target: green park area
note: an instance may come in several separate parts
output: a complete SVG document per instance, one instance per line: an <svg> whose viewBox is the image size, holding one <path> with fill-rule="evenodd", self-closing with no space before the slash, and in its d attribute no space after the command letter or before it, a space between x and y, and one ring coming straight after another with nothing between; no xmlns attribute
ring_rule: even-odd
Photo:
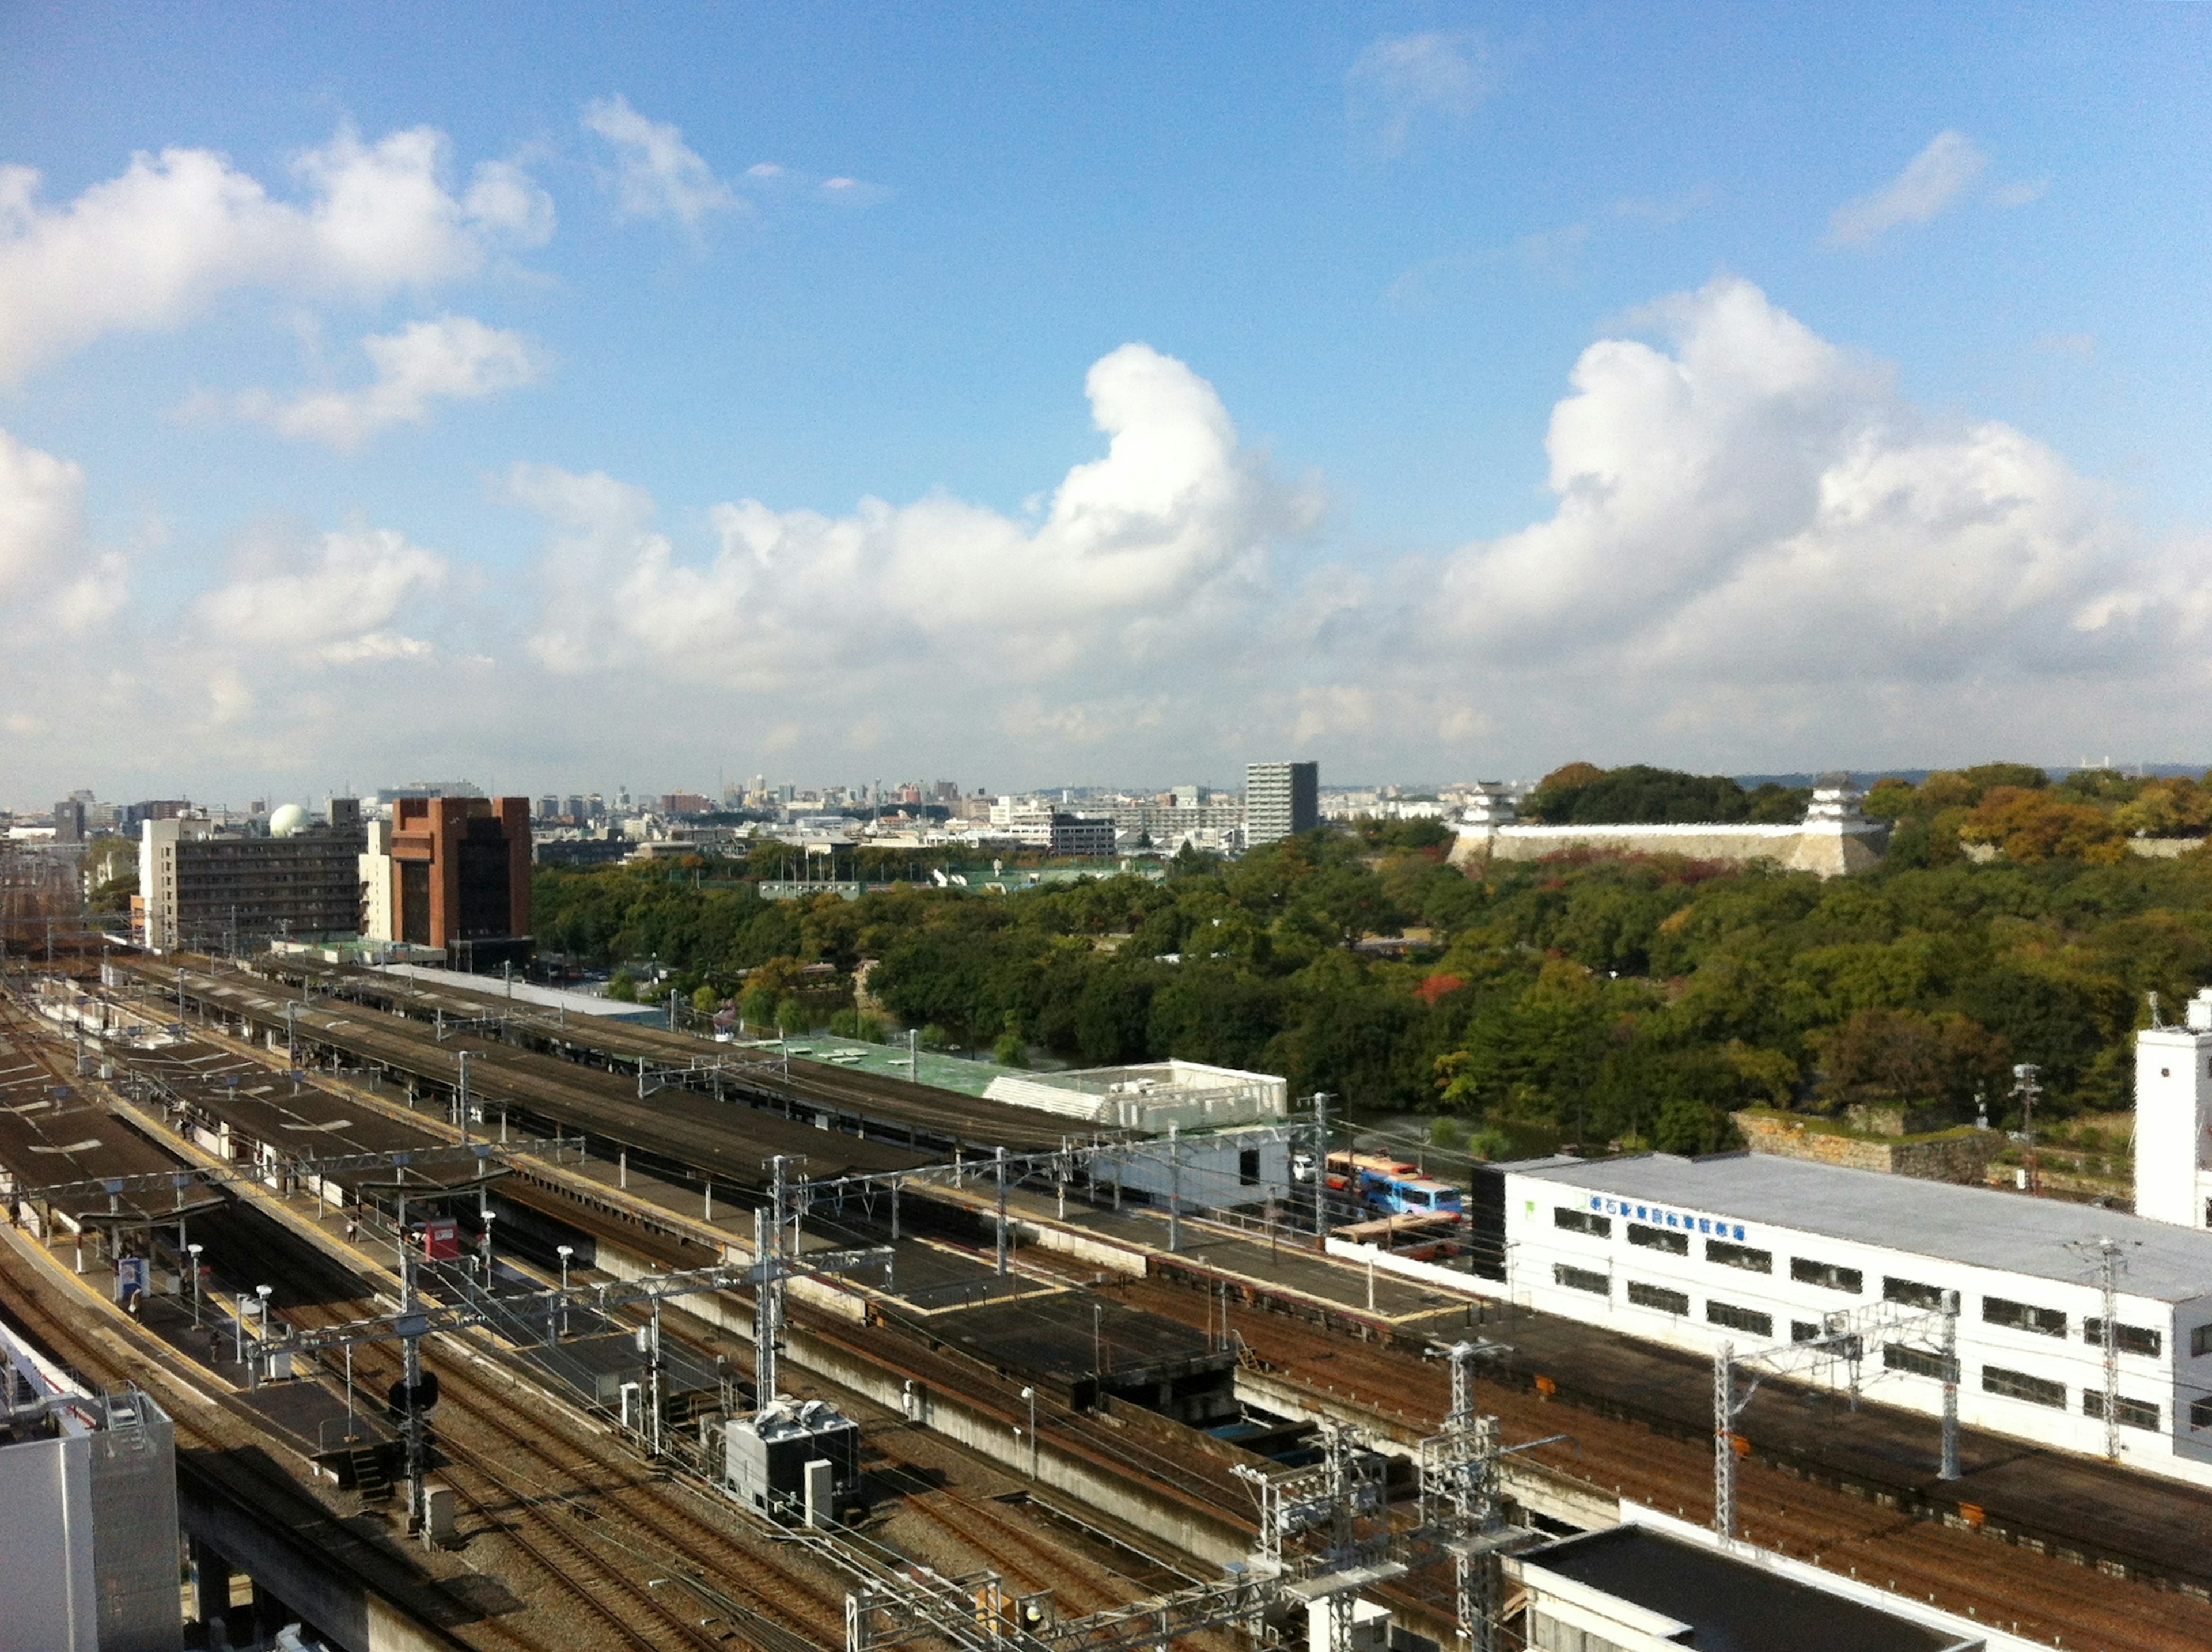
<svg viewBox="0 0 2212 1652"><path fill-rule="evenodd" d="M1833 1118L1855 1103L1905 1102L1967 1122L1979 1097L1997 1125L2016 1121L2013 1065L2042 1068L2039 1121L2110 1116L2129 1107L2131 1036L2160 994L2170 1016L2212 975L2212 858L2190 842L2212 824L2212 787L2086 770L2057 782L2022 765L1995 764L1872 786L1866 811L1891 825L1885 856L1873 871L1838 879L1675 857L1569 852L1540 862L1453 864L1451 829L1428 820L1326 829L1228 859L1185 853L1157 878L1120 875L1004 893L903 884L860 897L764 901L736 865L657 865L538 873L538 942L605 967L650 957L700 1012L741 1007L746 1023L902 1046L1024 1063L1093 1065L1172 1056L1285 1074L1297 1096L1326 1089L1361 1113L1435 1114L1437 1138L1492 1151L1557 1142L1706 1151L1734 1144L1734 1111L1759 1105ZM1537 788L1523 813L1559 821L1796 818L1804 794L1711 777L1571 765ZM2148 837L2179 853L2145 857L2130 842Z"/></svg>

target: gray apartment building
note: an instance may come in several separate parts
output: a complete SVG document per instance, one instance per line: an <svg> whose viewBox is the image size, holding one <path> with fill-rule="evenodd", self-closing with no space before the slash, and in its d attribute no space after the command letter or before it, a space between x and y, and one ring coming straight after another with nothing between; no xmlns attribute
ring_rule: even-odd
<svg viewBox="0 0 2212 1652"><path fill-rule="evenodd" d="M1247 847L1257 847L1319 827L1318 764L1314 762L1276 762L1248 764L1245 803Z"/></svg>

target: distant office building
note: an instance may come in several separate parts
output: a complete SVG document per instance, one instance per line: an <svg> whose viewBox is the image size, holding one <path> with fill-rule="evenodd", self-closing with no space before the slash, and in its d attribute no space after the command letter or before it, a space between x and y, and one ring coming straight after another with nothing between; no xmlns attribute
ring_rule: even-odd
<svg viewBox="0 0 2212 1652"><path fill-rule="evenodd" d="M334 799L331 812L339 824L313 823L296 805L286 805L271 816L267 835L223 831L208 819L181 817L146 822L140 844L140 893L143 902L145 944L155 950L234 950L274 940L354 937L362 932L359 856L364 841L356 799Z"/></svg>
<svg viewBox="0 0 2212 1652"><path fill-rule="evenodd" d="M537 801L536 817L540 822L552 821L561 817L560 798L550 794L540 797Z"/></svg>
<svg viewBox="0 0 2212 1652"><path fill-rule="evenodd" d="M118 823L126 832L147 821L173 819L186 814L191 805L185 799L160 799L142 801L123 805Z"/></svg>
<svg viewBox="0 0 2212 1652"><path fill-rule="evenodd" d="M1248 764L1245 803L1245 817L1248 846L1259 846L1318 828L1320 821L1317 762L1279 762Z"/></svg>
<svg viewBox="0 0 2212 1652"><path fill-rule="evenodd" d="M54 804L52 813L54 831L53 841L58 843L78 843L85 841L87 823L87 805L82 800L72 798Z"/></svg>
<svg viewBox="0 0 2212 1652"><path fill-rule="evenodd" d="M370 893L368 937L445 950L451 964L467 970L494 970L505 962L525 963L530 953L532 837L528 798L493 799L450 797L396 799L388 829L377 834L360 873Z"/></svg>
<svg viewBox="0 0 2212 1652"><path fill-rule="evenodd" d="M391 787L380 788L375 795L378 805L388 807L400 800L447 798L483 798L483 793L473 783L462 779L450 781L417 780Z"/></svg>
<svg viewBox="0 0 2212 1652"><path fill-rule="evenodd" d="M1244 823L1244 805L1232 794L1206 795L1197 785L1180 785L1165 794L1144 800L1116 803L1106 810L1121 836L1158 848L1171 848L1188 841L1205 847L1233 846Z"/></svg>
<svg viewBox="0 0 2212 1652"><path fill-rule="evenodd" d="M678 793L663 795L659 799L659 812L665 815L685 815L708 813L714 807L712 800L702 794Z"/></svg>
<svg viewBox="0 0 2212 1652"><path fill-rule="evenodd" d="M1055 856L1110 857L1115 850L1115 828L1110 817L1091 817L1066 813L1053 813L1049 825L1049 852Z"/></svg>

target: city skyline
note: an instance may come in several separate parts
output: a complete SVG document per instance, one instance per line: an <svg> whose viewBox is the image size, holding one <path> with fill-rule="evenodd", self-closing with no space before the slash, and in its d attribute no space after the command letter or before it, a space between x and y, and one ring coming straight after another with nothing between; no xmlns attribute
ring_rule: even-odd
<svg viewBox="0 0 2212 1652"><path fill-rule="evenodd" d="M481 771L532 793L587 770L665 790L712 768L986 773L1010 790L1074 774L1236 776L1247 761L1294 751L1334 772L1531 775L1572 758L1736 774L2196 750L2202 614L2212 610L2211 406L2191 349L2206 208L2182 183L2207 134L2206 19L2193 13L1808 12L1446 9L1105 15L1034 22L666 9L604 39L587 12L556 9L526 38L487 8L361 32L319 13L246 7L82 27L59 9L13 13L0 87L0 752L11 793L319 794L332 774Z"/></svg>

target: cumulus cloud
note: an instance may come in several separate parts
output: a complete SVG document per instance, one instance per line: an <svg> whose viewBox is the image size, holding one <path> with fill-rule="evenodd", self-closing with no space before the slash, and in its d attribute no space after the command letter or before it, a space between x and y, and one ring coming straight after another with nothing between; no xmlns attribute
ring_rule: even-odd
<svg viewBox="0 0 2212 1652"><path fill-rule="evenodd" d="M362 345L375 372L372 383L354 391L317 391L283 402L262 390L242 394L236 404L240 415L268 424L283 434L319 440L341 452L356 452L379 431L393 425L424 422L436 401L478 399L534 382L546 368L543 353L520 333L493 328L470 317L447 316L410 324L392 333L368 337Z"/></svg>
<svg viewBox="0 0 2212 1652"><path fill-rule="evenodd" d="M1244 448L1215 390L1180 361L1132 343L1096 362L1085 380L1096 425L1109 438L1105 456L1071 469L1034 525L940 495L901 507L866 499L848 516L778 510L752 499L715 507L708 514L720 544L710 560L687 562L652 525L654 502L641 490L605 476L579 476L545 466L519 466L506 481L507 496L543 515L555 529L547 568L548 598L529 645L532 656L557 672L641 665L689 680L763 688L812 671L878 672L915 663L948 666L988 645L990 671L1018 680L1067 671L1106 641L1127 660L1145 658L1166 634L1202 626L1259 586L1269 542L1310 525L1316 505L1308 490L1281 482Z"/></svg>
<svg viewBox="0 0 2212 1652"><path fill-rule="evenodd" d="M85 480L81 466L25 444L0 428L0 602L5 602L0 629L17 648L57 632L67 637L82 636L114 615L128 599L127 565L120 552L91 546L83 511Z"/></svg>
<svg viewBox="0 0 2212 1652"><path fill-rule="evenodd" d="M1898 395L1887 370L1820 338L1746 281L1727 277L1654 307L1647 318L1672 340L1672 352L1635 339L1605 339L1584 350L1547 438L1555 513L1517 533L1463 549L1444 568L1440 633L1499 661L1594 660L1638 681L1930 684L1996 671L2033 674L2112 666L2130 642L2123 592L2135 575L2141 550L2108 490L2079 476L2051 448L2002 422L1929 420Z"/></svg>
<svg viewBox="0 0 2212 1652"><path fill-rule="evenodd" d="M1988 165L1988 156L1966 135L1953 129L1940 132L1893 179L1837 208L1831 216L1826 241L1832 246L1864 247L1899 226L1926 223L1959 202L1978 179Z"/></svg>
<svg viewBox="0 0 2212 1652"><path fill-rule="evenodd" d="M302 295L373 300L403 288L422 292L477 272L496 247L541 244L553 228L551 200L513 162L485 162L460 196L447 188L448 147L441 132L418 126L367 144L349 129L295 159L290 169L306 194L298 203L274 198L264 184L211 150L179 148L137 155L122 176L94 185L64 206L41 202L39 173L24 167L0 167L0 382L7 382L109 331L161 330L180 325L228 288L258 284Z"/></svg>
<svg viewBox="0 0 2212 1652"><path fill-rule="evenodd" d="M743 199L715 174L705 160L684 142L679 129L672 124L651 120L634 109L624 96L618 94L587 104L580 122L586 129L605 140L616 155L613 179L623 214L635 218L672 217L694 230L708 215L743 206Z"/></svg>
<svg viewBox="0 0 2212 1652"><path fill-rule="evenodd" d="M1519 530L1430 555L1317 550L1318 490L1280 475L1191 366L1138 343L1095 362L1085 383L1102 447L1015 514L939 494L827 514L750 500L683 509L668 528L652 494L610 475L521 465L496 487L544 522L543 557L525 579L485 582L516 609L467 600L468 573L398 531L356 527L241 548L234 572L94 682L0 648L0 682L36 750L78 762L87 739L282 768L301 762L529 765L545 785L700 773L725 758L832 779L846 759L999 781L1231 775L1249 757L1298 750L1344 775L1537 772L1570 754L1756 770L2102 748L2123 719L2142 747L2194 738L2212 622L2212 540L2149 540L2111 490L2018 428L1916 408L1886 365L1819 335L1746 281L1729 277L1655 303L1582 351L1547 433L1550 504ZM94 578L76 467L0 438L0 615L32 614L47 632L71 582ZM356 674L394 660L408 668L376 676L394 718L361 720Z"/></svg>
<svg viewBox="0 0 2212 1652"><path fill-rule="evenodd" d="M192 636L228 653L264 654L295 661L342 665L425 655L431 645L389 629L409 600L444 585L449 570L444 559L390 530L362 528L323 533L316 543L272 565L249 571L202 595L188 615Z"/></svg>
<svg viewBox="0 0 2212 1652"><path fill-rule="evenodd" d="M63 559L82 544L85 534L82 504L84 477L81 466L24 444L4 430L0 430L0 595L14 594L49 574Z"/></svg>
<svg viewBox="0 0 2212 1652"><path fill-rule="evenodd" d="M1316 492L1283 481L1243 443L1218 395L1185 364L1134 344L1096 364L1086 385L1107 446L1019 519L943 495L826 515L746 500L708 509L712 546L681 550L645 491L607 476L518 466L502 489L549 524L528 654L557 681L732 695L732 705L774 703L814 742L851 750L855 720L885 720L885 743L969 749L990 730L974 723L953 743L934 734L943 695L988 690L998 734L1020 750L1084 763L1300 744L1362 765L1453 764L1498 742L1590 744L1666 756L1717 746L1704 761L1790 762L1808 739L1861 743L1798 760L1844 760L1943 705L1946 727L2004 739L2023 714L2076 713L2119 685L2201 676L2189 627L2212 628L2212 569L2145 544L2112 493L2028 434L2000 422L1929 416L1901 396L1887 366L1821 337L1747 282L1729 277L1661 301L1583 353L1547 434L1553 508L1522 530L1437 556L1340 557L1294 572L1273 548L1310 534Z"/></svg>
<svg viewBox="0 0 2212 1652"><path fill-rule="evenodd" d="M1466 32L1431 32L1379 37L1361 52L1346 75L1350 115L1355 128L1365 133L1385 155L1400 152L1423 123L1448 124L1466 118L1491 91L1493 82L1487 48L1479 36Z"/></svg>

